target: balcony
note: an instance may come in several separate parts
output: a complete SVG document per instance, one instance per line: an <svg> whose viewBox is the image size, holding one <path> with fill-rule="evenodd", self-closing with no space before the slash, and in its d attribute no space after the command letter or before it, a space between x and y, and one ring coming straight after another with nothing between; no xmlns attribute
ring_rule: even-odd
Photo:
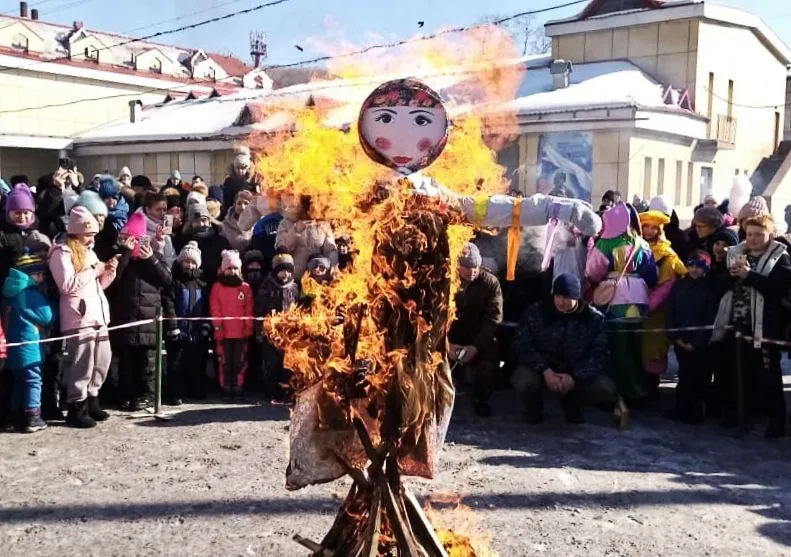
<svg viewBox="0 0 791 557"><path fill-rule="evenodd" d="M718 114L717 116L713 116L708 127L708 139L702 140L698 142L698 147L712 156L718 151L731 151L736 148L736 128L737 120L732 116L728 116L724 114Z"/></svg>

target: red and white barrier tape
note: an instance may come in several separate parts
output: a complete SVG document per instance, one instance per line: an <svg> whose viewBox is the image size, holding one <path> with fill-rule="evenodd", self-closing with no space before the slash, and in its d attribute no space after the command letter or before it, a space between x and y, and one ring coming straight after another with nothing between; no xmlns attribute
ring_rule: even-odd
<svg viewBox="0 0 791 557"><path fill-rule="evenodd" d="M94 335L97 333L136 327L142 325L152 323L157 319L149 319L147 320L140 320L110 327L92 327L81 329L78 333L32 341L15 342L5 344L6 348L10 348L35 344L45 344L84 336L86 338Z"/></svg>

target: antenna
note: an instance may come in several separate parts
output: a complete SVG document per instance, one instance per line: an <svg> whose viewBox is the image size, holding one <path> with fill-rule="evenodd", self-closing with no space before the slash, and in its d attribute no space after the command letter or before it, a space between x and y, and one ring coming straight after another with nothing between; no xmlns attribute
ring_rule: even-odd
<svg viewBox="0 0 791 557"><path fill-rule="evenodd" d="M259 68L261 64L267 57L267 38L266 33L258 31L250 31L250 54L255 68Z"/></svg>

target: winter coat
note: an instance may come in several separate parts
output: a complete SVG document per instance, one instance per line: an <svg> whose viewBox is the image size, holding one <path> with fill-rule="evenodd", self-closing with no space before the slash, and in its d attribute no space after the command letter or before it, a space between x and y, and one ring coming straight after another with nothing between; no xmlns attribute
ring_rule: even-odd
<svg viewBox="0 0 791 557"><path fill-rule="evenodd" d="M60 328L63 333L86 327L104 327L110 323L110 306L104 292L116 278L116 272L109 269L97 276L94 267L99 261L93 250L89 250L87 268L76 273L72 261L72 252L67 244L56 244L49 254L49 268L60 295L59 306Z"/></svg>
<svg viewBox="0 0 791 557"><path fill-rule="evenodd" d="M686 267L673 250L670 241L661 236L656 242L650 245L654 259L658 269L658 277L657 284L649 291L649 312L652 313L662 310L671 294L674 285L677 279L686 275Z"/></svg>
<svg viewBox="0 0 791 557"><path fill-rule="evenodd" d="M664 226L664 232L665 236L670 243L673 250L683 262L684 260L685 262L690 252L689 247L688 238L684 231L680 229L680 223L676 212L673 210L670 216L670 222Z"/></svg>
<svg viewBox="0 0 791 557"><path fill-rule="evenodd" d="M118 233L125 226L128 220L130 212L130 208L127 201L123 196L119 196L116 206L113 209L109 209L106 221L110 223L113 229Z"/></svg>
<svg viewBox="0 0 791 557"><path fill-rule="evenodd" d="M171 285L163 292L163 315L167 318L200 318L209 316L208 305L209 291L205 282L199 278L186 276L177 262L174 266L172 272L173 279ZM182 319L166 321L165 330L172 331L178 329L180 333L177 340L181 342L195 342L201 338L203 330L209 325L209 321L189 321Z"/></svg>
<svg viewBox="0 0 791 557"><path fill-rule="evenodd" d="M45 329L51 326L54 319L54 312L41 287L27 274L12 268L3 285L4 319L6 323L7 341L11 343L37 341L47 337ZM22 369L43 364L47 351L44 344L32 344L8 348L7 367L11 369Z"/></svg>
<svg viewBox="0 0 791 557"><path fill-rule="evenodd" d="M276 238L276 249L281 248L294 257L294 279L299 281L307 269L307 262L311 255L320 254L330 259L331 266L337 266L337 250L332 229L328 221L293 221L285 217L278 226Z"/></svg>
<svg viewBox="0 0 791 557"><path fill-rule="evenodd" d="M515 332L513 343L514 356L517 364L527 366L534 374L542 374L547 369L568 374L576 381L589 381L604 373L608 368L610 356L605 328L605 318L599 311L581 302L573 313L563 314L557 311L551 297L529 307L525 312Z"/></svg>
<svg viewBox="0 0 791 557"><path fill-rule="evenodd" d="M40 229L49 237L55 237L58 233L65 232L65 228L63 218L66 215L63 203L63 190L58 187L52 186L38 192L36 203L36 214L39 224Z"/></svg>
<svg viewBox="0 0 791 557"><path fill-rule="evenodd" d="M260 317L267 316L271 314L286 311L295 305L298 301L300 297L300 290L299 286L293 279L282 285L274 276L270 275L264 280L255 297L255 315Z"/></svg>
<svg viewBox="0 0 791 557"><path fill-rule="evenodd" d="M229 243L232 249L239 251L242 256L248 248L252 235L252 230L243 230L240 226L239 220L232 208L220 225L221 234Z"/></svg>
<svg viewBox="0 0 791 557"><path fill-rule="evenodd" d="M162 309L163 291L172 285L171 272L161 255L156 253L148 259L132 259L130 251L125 250L118 264L118 274L111 298L112 325L117 325L142 320L154 320ZM113 340L119 344L130 346L151 347L157 346L156 325L154 321L140 326L113 331Z"/></svg>
<svg viewBox="0 0 791 557"><path fill-rule="evenodd" d="M499 282L496 277L487 271L481 269L479 276L456 295L456 304L457 312L456 319L450 327L448 338L451 343L462 345L472 345L481 353L490 348L494 343L497 329L503 318L503 298Z"/></svg>
<svg viewBox="0 0 791 557"><path fill-rule="evenodd" d="M221 235L221 226L215 223L206 237L198 237L193 230L181 235L177 242L177 248L179 251L190 241L196 241L201 252L202 262L201 268L203 280L211 287L216 281L222 258L221 254L223 250L231 249L230 244L226 238Z"/></svg>
<svg viewBox="0 0 791 557"><path fill-rule="evenodd" d="M210 297L210 316L215 317L253 317L253 294L248 284L243 282L240 286L236 287L224 285L218 282L212 286ZM219 342L226 339L243 339L253 337L254 321L248 319L244 320L225 320L213 322L214 326L214 339Z"/></svg>
<svg viewBox="0 0 791 557"><path fill-rule="evenodd" d="M666 306L665 315L666 325L668 329L692 327L709 327L713 325L718 305L718 298L708 277L693 279L689 275L676 282ZM667 331L668 338L672 343L678 340L691 344L697 349L705 348L708 344L711 337L711 329L693 331Z"/></svg>
<svg viewBox="0 0 791 557"><path fill-rule="evenodd" d="M246 190L256 194L259 190L259 178L253 174L249 173L243 176L238 176L232 168L222 185L223 193L223 210L226 214L234 204L237 193L241 190Z"/></svg>
<svg viewBox="0 0 791 557"><path fill-rule="evenodd" d="M45 256L51 245L50 239L36 228L35 224L30 228L24 230L6 221L4 217L0 217L0 253L0 284L4 282L17 257L24 254L27 249L28 253Z"/></svg>

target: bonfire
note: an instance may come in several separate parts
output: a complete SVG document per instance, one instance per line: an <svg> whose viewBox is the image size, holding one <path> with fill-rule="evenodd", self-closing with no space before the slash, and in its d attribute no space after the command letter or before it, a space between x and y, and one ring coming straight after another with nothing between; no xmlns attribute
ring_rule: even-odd
<svg viewBox="0 0 791 557"><path fill-rule="evenodd" d="M331 103L312 102L307 106L283 105L276 109L289 114L293 125L288 133L266 138L255 166L265 179L270 199L298 200L306 210L307 219L329 221L351 237L358 252L353 266L321 289L309 309L297 308L265 319L264 330L271 342L284 352L284 366L291 371L289 383L295 395L286 486L291 490L348 476L354 480L331 529L320 543L295 536L314 556L403 555L418 556L477 555L469 541L459 533L436 534L417 500L402 483L402 476L434 477L454 402L454 389L448 362L446 333L453 314L453 296L458 287L456 257L473 233L472 224L499 226L545 224L549 218L564 219L593 234L601 223L586 204L541 197L518 200L494 195L506 191L509 184L491 143L514 131L513 122L502 116L487 120L468 110L451 120L445 103L454 104L417 79L398 78L378 86L364 99L357 124L346 130L327 125L338 109ZM465 45L420 44L409 60L411 69L429 64L433 76L446 74L448 68L477 66L475 73L453 83L460 102L485 105L510 99L521 80L522 64L494 65L485 61L516 59L515 52L498 28L485 28L461 38Z"/></svg>

